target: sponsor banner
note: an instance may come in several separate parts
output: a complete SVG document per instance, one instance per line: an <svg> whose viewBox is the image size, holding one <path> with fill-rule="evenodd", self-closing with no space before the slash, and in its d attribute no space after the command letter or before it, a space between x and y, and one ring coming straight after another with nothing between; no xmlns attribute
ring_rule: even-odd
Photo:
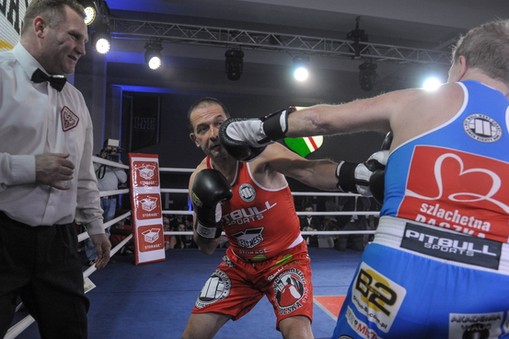
<svg viewBox="0 0 509 339"><path fill-rule="evenodd" d="M129 157L131 181L130 188L132 212L133 232L135 247L135 264L157 261L165 260L164 239L162 217L159 170L158 155L148 154L129 153Z"/></svg>
<svg viewBox="0 0 509 339"><path fill-rule="evenodd" d="M26 9L31 0L19 0L17 1L0 1L0 51L11 50L18 41L21 31L22 21L24 17Z"/></svg>

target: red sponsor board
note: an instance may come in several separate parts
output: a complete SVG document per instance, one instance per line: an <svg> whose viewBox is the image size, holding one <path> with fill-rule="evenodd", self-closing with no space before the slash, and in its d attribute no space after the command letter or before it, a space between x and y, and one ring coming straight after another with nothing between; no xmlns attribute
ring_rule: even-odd
<svg viewBox="0 0 509 339"><path fill-rule="evenodd" d="M164 241L161 204L159 172L158 156L151 154L144 154L130 153L129 157L131 180L131 187L130 187L135 248L135 260L136 264L149 262L160 261L165 260Z"/></svg>

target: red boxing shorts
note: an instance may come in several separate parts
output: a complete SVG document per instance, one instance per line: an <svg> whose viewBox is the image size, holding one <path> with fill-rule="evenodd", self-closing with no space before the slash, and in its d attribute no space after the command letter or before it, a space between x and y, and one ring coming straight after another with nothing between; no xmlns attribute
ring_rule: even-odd
<svg viewBox="0 0 509 339"><path fill-rule="evenodd" d="M276 257L260 262L248 262L235 255L230 247L214 272L206 282L196 302L192 312L196 314L213 312L232 316L233 320L239 319L246 314L266 295L273 307L277 320L277 329L280 321L286 318L296 316L304 316L312 320L313 302L312 273L306 244L303 242L296 247L286 250Z"/></svg>

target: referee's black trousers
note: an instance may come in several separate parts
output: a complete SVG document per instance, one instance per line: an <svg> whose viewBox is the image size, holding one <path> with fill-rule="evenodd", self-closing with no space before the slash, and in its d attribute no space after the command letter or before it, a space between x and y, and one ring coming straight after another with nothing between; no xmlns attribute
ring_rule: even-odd
<svg viewBox="0 0 509 339"><path fill-rule="evenodd" d="M10 327L15 311L17 298L20 297L29 313L34 317L37 322L42 339L69 338L75 339L87 338L87 314L89 302L84 293L83 273L78 251L77 231L74 224L31 227L8 218L4 213L0 212L0 338L2 338Z"/></svg>

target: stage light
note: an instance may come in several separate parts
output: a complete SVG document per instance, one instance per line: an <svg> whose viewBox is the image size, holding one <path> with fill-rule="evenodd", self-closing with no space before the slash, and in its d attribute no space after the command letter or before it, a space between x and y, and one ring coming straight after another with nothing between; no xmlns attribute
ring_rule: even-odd
<svg viewBox="0 0 509 339"><path fill-rule="evenodd" d="M154 70L159 68L162 64L161 53L162 49L162 45L160 42L156 41L152 41L145 44L145 60L150 69Z"/></svg>
<svg viewBox="0 0 509 339"><path fill-rule="evenodd" d="M109 18L109 9L104 0L80 0L80 2L84 8L86 16L85 18L85 22L89 28L89 34L92 38L93 45L95 46L97 52L101 54L105 54L109 52L111 45L110 27Z"/></svg>
<svg viewBox="0 0 509 339"><path fill-rule="evenodd" d="M309 72L307 68L303 66L300 66L296 68L294 72L294 77L296 81L302 82L307 80L309 76Z"/></svg>
<svg viewBox="0 0 509 339"><path fill-rule="evenodd" d="M354 54L352 58L355 59L359 59L361 58L361 54L366 45L361 43L362 42L367 42L368 40L368 36L365 32L365 31L359 28L360 24L360 17L356 17L356 26L354 30L350 31L347 35L347 39L352 40L353 42L352 46Z"/></svg>
<svg viewBox="0 0 509 339"><path fill-rule="evenodd" d="M307 67L308 61L308 59L304 57L296 57L293 59L294 67L293 76L296 81L303 82L307 80L309 76L309 71Z"/></svg>
<svg viewBox="0 0 509 339"><path fill-rule="evenodd" d="M92 25L96 19L98 15L99 9L97 3L94 1L83 1L81 2L84 8L86 16L85 18L85 22L87 26Z"/></svg>
<svg viewBox="0 0 509 339"><path fill-rule="evenodd" d="M369 60L359 65L359 80L360 86L363 90L368 91L372 90L374 86L376 78L377 78L377 74L376 72L377 66L373 61Z"/></svg>
<svg viewBox="0 0 509 339"><path fill-rule="evenodd" d="M146 57L146 62L150 69L154 70L158 69L161 65L162 64L161 57L158 53L154 51L150 51Z"/></svg>
<svg viewBox="0 0 509 339"><path fill-rule="evenodd" d="M109 32L98 32L94 34L95 47L97 52L101 54L105 54L109 52L111 47L110 38Z"/></svg>
<svg viewBox="0 0 509 339"><path fill-rule="evenodd" d="M422 87L424 89L427 91L434 91L438 89L442 84L442 81L437 77L431 76L424 80Z"/></svg>
<svg viewBox="0 0 509 339"><path fill-rule="evenodd" d="M243 70L243 60L244 54L242 50L238 49L228 49L225 53L225 71L228 79L234 81L239 80Z"/></svg>

